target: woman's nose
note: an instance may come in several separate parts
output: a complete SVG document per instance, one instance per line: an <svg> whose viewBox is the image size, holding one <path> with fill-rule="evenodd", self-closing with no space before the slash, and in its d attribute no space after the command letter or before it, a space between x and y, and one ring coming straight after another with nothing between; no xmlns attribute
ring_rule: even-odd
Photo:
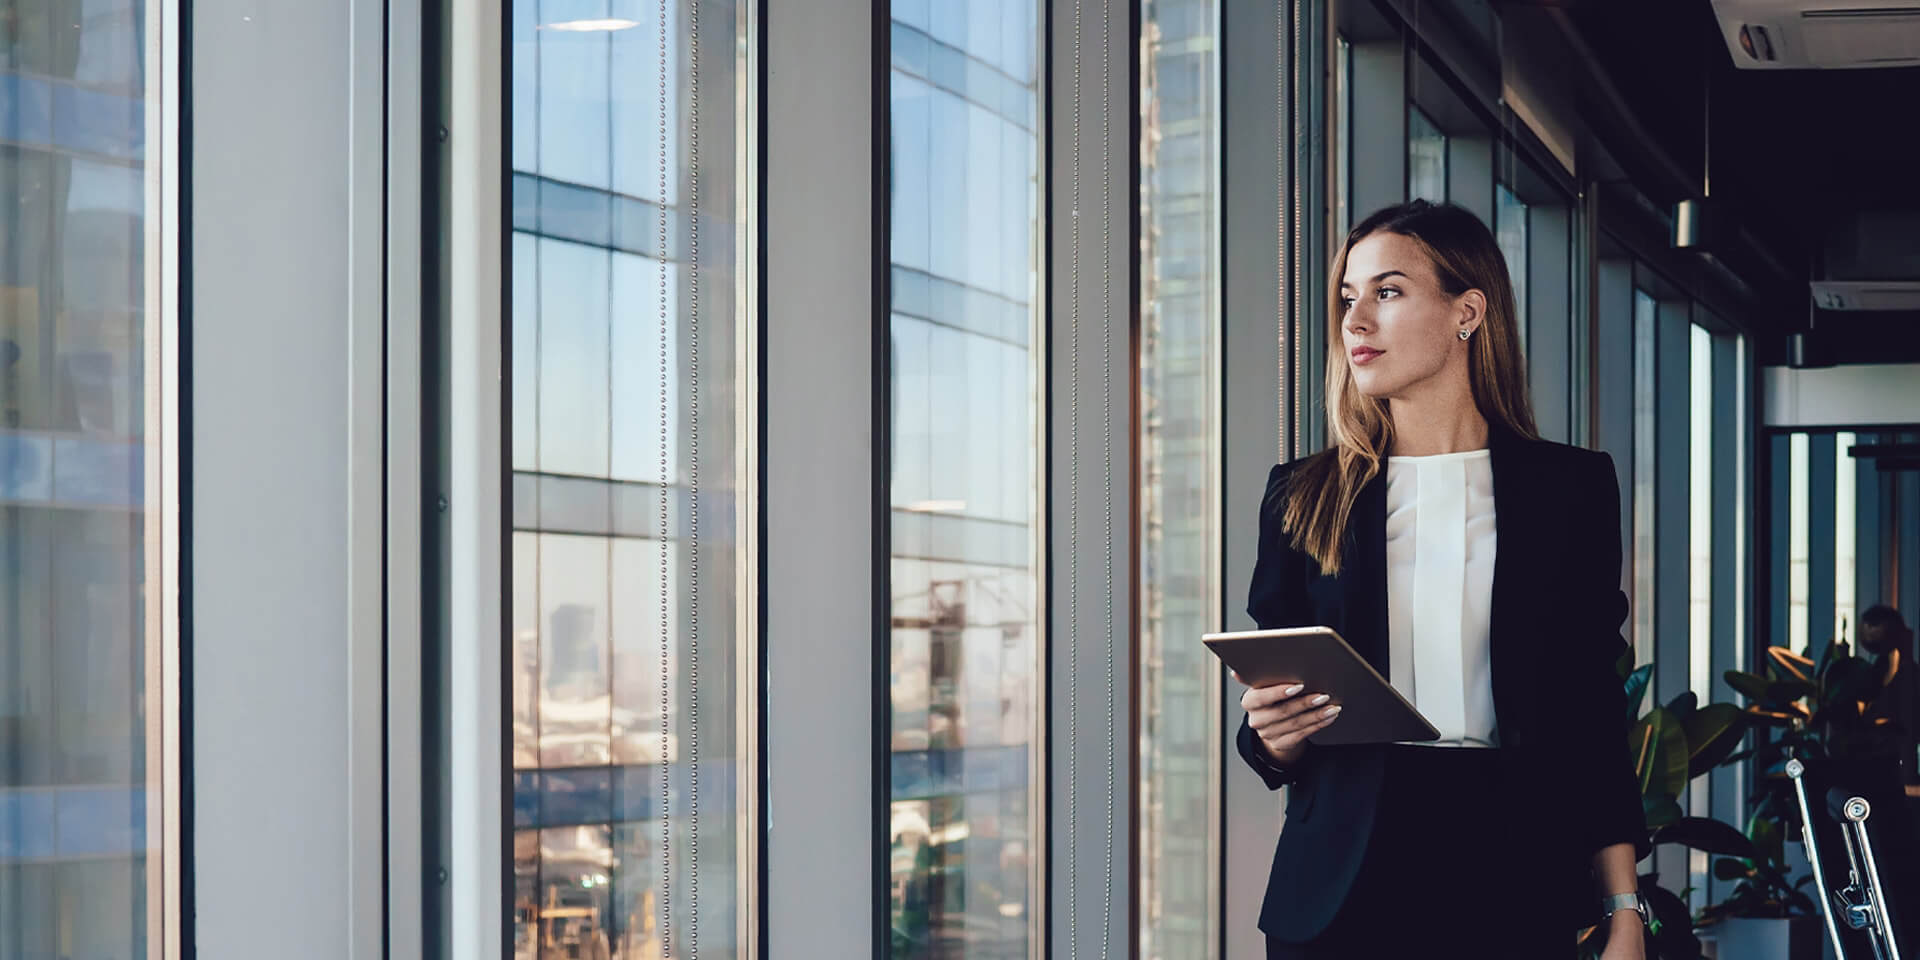
<svg viewBox="0 0 1920 960"><path fill-rule="evenodd" d="M1373 326L1370 306L1364 301L1358 301L1348 308L1342 327L1349 332L1360 334L1370 332Z"/></svg>

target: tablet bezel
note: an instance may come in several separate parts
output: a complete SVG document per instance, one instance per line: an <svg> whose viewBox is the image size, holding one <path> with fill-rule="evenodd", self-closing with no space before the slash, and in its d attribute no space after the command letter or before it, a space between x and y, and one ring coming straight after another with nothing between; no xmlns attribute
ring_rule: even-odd
<svg viewBox="0 0 1920 960"><path fill-rule="evenodd" d="M1309 626L1204 634L1203 643L1248 685L1266 686L1275 683L1305 683L1308 687L1301 696L1322 692L1333 696L1329 705L1338 704L1348 708L1333 724L1308 738L1310 743L1326 746L1374 743L1421 743L1441 740L1441 733L1331 626ZM1286 654L1284 663L1274 655Z"/></svg>

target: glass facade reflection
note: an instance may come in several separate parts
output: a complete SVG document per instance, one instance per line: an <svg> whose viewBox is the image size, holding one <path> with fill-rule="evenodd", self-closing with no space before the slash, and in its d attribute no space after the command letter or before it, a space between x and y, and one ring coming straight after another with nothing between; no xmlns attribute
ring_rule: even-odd
<svg viewBox="0 0 1920 960"><path fill-rule="evenodd" d="M1219 592L1218 466L1221 183L1219 0L1142 0L1142 229L1140 390L1139 671L1138 815L1140 957L1161 960L1207 957L1213 952L1211 882L1219 864L1213 829L1217 700L1208 695L1220 681L1214 660L1195 639L1219 623L1215 600Z"/></svg>
<svg viewBox="0 0 1920 960"><path fill-rule="evenodd" d="M148 269L158 263L154 156L148 133L167 109L159 100L157 32L161 4L133 0L47 0L9 7L1 22L0 201L0 958L142 958L159 947L159 820L165 799L148 788L161 769L159 730L167 705L157 698L158 654L147 603L160 584L148 551L159 508L144 475L159 451L147 425L160 396L145 364L161 331Z"/></svg>
<svg viewBox="0 0 1920 960"><path fill-rule="evenodd" d="M1407 194L1409 199L1425 199L1438 204L1447 200L1448 168L1447 137L1422 110L1408 104L1408 173Z"/></svg>
<svg viewBox="0 0 1920 960"><path fill-rule="evenodd" d="M1041 692L1038 538L1041 303L1039 231L1042 7L1022 0L894 0L891 27L891 380L887 383L891 428L891 637L890 933L893 957L1025 958L1032 947L1032 880L1043 848L1035 827L1034 764Z"/></svg>
<svg viewBox="0 0 1920 960"><path fill-rule="evenodd" d="M1658 408L1656 402L1656 359L1658 302L1646 291L1635 288L1633 320L1633 432L1631 500L1632 521L1631 576L1632 635L1636 664L1650 663L1655 655L1655 566L1656 428Z"/></svg>
<svg viewBox="0 0 1920 960"><path fill-rule="evenodd" d="M751 5L712 1L688 8L611 0L515 0L512 9L512 411L512 569L513 955L520 960L737 956L742 793L740 703L738 668L745 635L741 588L743 509L741 376L748 300L739 288L749 212L741 198L751 166L743 108Z"/></svg>
<svg viewBox="0 0 1920 960"><path fill-rule="evenodd" d="M1528 276L1529 272L1527 207L1505 184L1495 183L1496 204L1494 222L1495 237L1506 263L1512 283L1517 312L1516 319L1524 350L1528 339Z"/></svg>

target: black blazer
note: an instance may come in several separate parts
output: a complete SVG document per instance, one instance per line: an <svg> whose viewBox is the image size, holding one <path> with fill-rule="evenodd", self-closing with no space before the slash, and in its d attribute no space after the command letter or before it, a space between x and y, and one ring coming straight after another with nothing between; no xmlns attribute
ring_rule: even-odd
<svg viewBox="0 0 1920 960"><path fill-rule="evenodd" d="M1489 444L1495 491L1496 545L1489 637L1493 694L1501 748L1518 761L1533 789L1508 811L1490 811L1486 824L1442 826L1446 829L1511 829L1524 822L1540 834L1540 874L1515 881L1550 885L1570 931L1598 919L1598 898L1591 872L1591 856L1604 846L1629 841L1644 855L1646 836L1640 793L1628 746L1625 696L1613 665L1626 648L1620 631L1628 606L1620 587L1620 500L1611 458L1603 453L1532 439L1492 425ZM1381 745L1310 747L1295 768L1279 770L1244 720L1236 738L1239 752L1272 790L1292 783L1285 827L1278 839L1259 928L1287 940L1308 941L1328 925L1352 886L1374 822L1387 748ZM1384 676L1390 675L1386 585L1384 468L1362 489L1352 509L1340 573L1329 577L1281 531L1284 487L1295 463L1273 467L1261 505L1259 549L1247 609L1259 628L1331 625ZM1498 891L1475 891L1495 904Z"/></svg>

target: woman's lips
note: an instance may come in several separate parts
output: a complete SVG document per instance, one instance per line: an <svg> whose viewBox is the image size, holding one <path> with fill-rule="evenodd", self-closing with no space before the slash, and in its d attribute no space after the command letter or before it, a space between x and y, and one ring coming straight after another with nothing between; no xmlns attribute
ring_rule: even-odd
<svg viewBox="0 0 1920 960"><path fill-rule="evenodd" d="M1369 347L1354 348L1350 355L1352 363L1358 366L1368 364L1385 353L1383 351Z"/></svg>

